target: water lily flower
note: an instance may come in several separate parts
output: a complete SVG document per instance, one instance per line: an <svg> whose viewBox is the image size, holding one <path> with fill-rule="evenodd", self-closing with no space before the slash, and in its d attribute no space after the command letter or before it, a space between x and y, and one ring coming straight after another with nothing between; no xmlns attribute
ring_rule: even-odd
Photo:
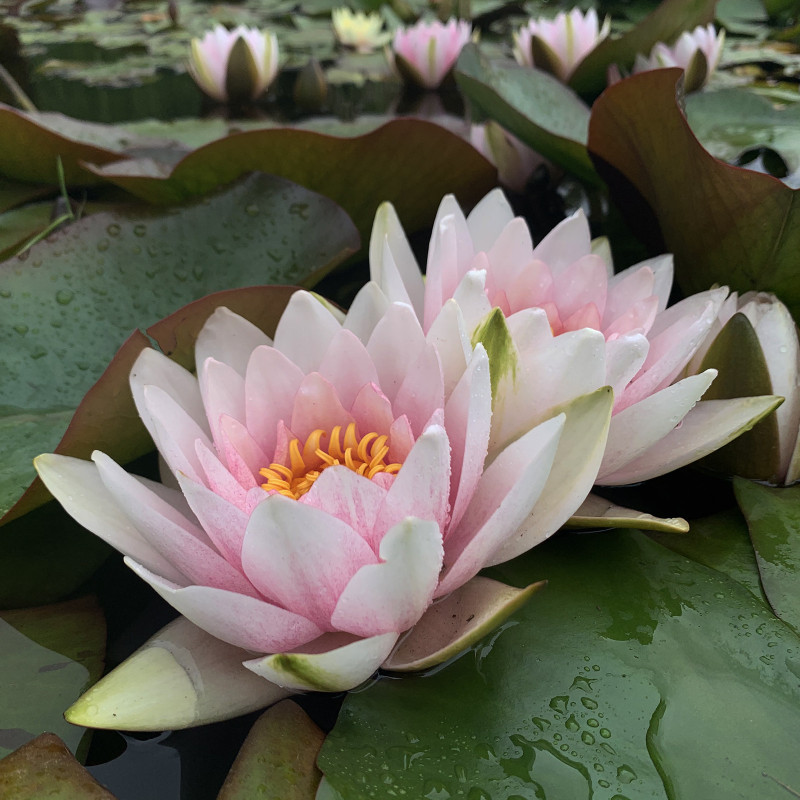
<svg viewBox="0 0 800 800"><path fill-rule="evenodd" d="M240 26L230 31L218 24L202 38L193 38L191 42L191 56L188 65L189 73L204 92L217 101L239 103L253 101L265 92L277 76L279 55L277 39L273 32Z"/></svg>
<svg viewBox="0 0 800 800"><path fill-rule="evenodd" d="M347 6L332 10L332 23L336 39L343 45L354 49L360 53L369 53L387 44L392 38L390 33L383 31L383 21L379 13L352 12Z"/></svg>
<svg viewBox="0 0 800 800"><path fill-rule="evenodd" d="M472 34L471 24L463 20L450 19L446 24L439 21L421 21L412 26L396 30L393 42L393 48L395 64L405 78L426 89L434 89L438 87L451 70L464 46L469 42Z"/></svg>
<svg viewBox="0 0 800 800"><path fill-rule="evenodd" d="M749 432L714 455L711 465L728 473L785 486L800 480L800 344L796 325L789 310L775 295L764 292L750 292L740 296L734 292L724 302L708 335L689 365L687 372L697 372L709 366L719 369L720 377L710 391L716 397L773 393L786 398L772 415Z"/></svg>
<svg viewBox="0 0 800 800"><path fill-rule="evenodd" d="M566 422L599 429L604 442L610 408L607 389L566 406L489 456L491 389L488 357L481 343L463 353L466 365L455 383L446 386L439 353L406 303L385 303L369 284L343 319L307 291L293 294L272 340L245 319L221 307L208 320L196 340L196 376L155 350L144 348L131 370L130 383L136 406L166 465L164 485L128 474L108 456L95 450L91 462L50 453L36 458L37 471L48 488L75 519L123 553L127 564L192 624L244 653L244 667L285 688L342 691L358 685L391 656L402 634L437 610L431 601L466 587L482 568L525 550L558 528L548 521L568 516L577 507L553 509L554 499L542 496ZM584 449L577 449L566 470L584 461Z"/></svg>
<svg viewBox="0 0 800 800"><path fill-rule="evenodd" d="M608 485L627 484L660 475L693 461L722 446L774 408L781 401L773 396L697 402L717 375L713 368L680 380L681 373L706 337L726 296L728 289L714 289L694 295L667 309L673 274L671 255L651 259L614 275L607 247L591 241L588 223L581 211L560 223L534 248L526 222L515 217L500 189L485 197L466 219L453 196L445 197L439 208L429 248L425 282L392 207L386 203L377 212L370 248L371 274L389 300L411 302L429 336L442 343L441 357L451 381L463 370L463 359L451 346L455 330L464 329L467 340L485 342L493 374L493 415L490 448L504 446L533 421L547 415L548 407L606 384L614 388L614 415L596 482Z"/></svg>
<svg viewBox="0 0 800 800"><path fill-rule="evenodd" d="M685 71L684 83L686 91L695 91L706 84L718 66L722 53L725 37L725 30L717 31L712 23L706 26L698 26L692 32L684 31L673 45L669 46L661 42L656 43L647 57L637 53L633 68L634 73L669 67L682 67Z"/></svg>
<svg viewBox="0 0 800 800"><path fill-rule="evenodd" d="M518 193L522 193L531 177L538 167L547 163L545 159L491 119L484 124L470 126L470 143L497 168L499 181L506 187Z"/></svg>
<svg viewBox="0 0 800 800"><path fill-rule="evenodd" d="M596 11L592 8L585 14L576 8L567 13L559 12L554 19L540 18L531 19L513 35L514 43L513 52L518 63L524 66L534 67L549 72L566 83L582 60L608 36L611 22L606 18L601 27Z"/></svg>

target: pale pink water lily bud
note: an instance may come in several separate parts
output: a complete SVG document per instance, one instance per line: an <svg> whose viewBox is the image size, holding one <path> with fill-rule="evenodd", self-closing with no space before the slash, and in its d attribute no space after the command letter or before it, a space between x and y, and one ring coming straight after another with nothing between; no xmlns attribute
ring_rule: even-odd
<svg viewBox="0 0 800 800"><path fill-rule="evenodd" d="M491 121L480 125L472 125L470 132L470 143L486 158L497 167L499 180L505 186L513 191L520 193L524 191L528 181L538 167L547 163L545 159L495 122Z"/></svg>
<svg viewBox="0 0 800 800"><path fill-rule="evenodd" d="M715 289L692 296L667 308L673 274L672 256L656 257L614 275L607 246L592 242L586 217L580 212L561 222L535 248L525 221L515 217L501 190L494 190L466 218L452 195L445 198L440 206L429 247L425 282L392 207L385 203L378 211L370 247L371 275L389 299L412 303L429 337L442 343L440 351L445 371L454 380L463 366L463 357L449 345L460 330L467 340L486 342L495 387L490 448L502 446L557 404L605 385L614 387L614 407L609 435L595 481L608 485L626 484L661 475L693 461L722 446L774 408L779 401L774 396L698 402L717 374L712 368L680 380L681 374L708 334L727 295L727 289Z"/></svg>
<svg viewBox="0 0 800 800"><path fill-rule="evenodd" d="M207 95L220 102L245 102L255 100L267 90L278 74L279 49L276 35L269 31L240 26L230 31L218 24L201 38L193 38L191 42L191 54L187 69L198 85Z"/></svg>
<svg viewBox="0 0 800 800"><path fill-rule="evenodd" d="M800 349L797 327L789 310L775 295L764 292L749 292L740 297L734 291L723 304L709 334L690 363L688 371L694 373L710 363L720 371L719 395L726 396L732 394L772 393L786 398L770 418L722 452L715 466L733 474L777 484L791 484L800 480Z"/></svg>
<svg viewBox="0 0 800 800"><path fill-rule="evenodd" d="M568 12L560 12L552 19L540 17L532 19L514 34L514 55L518 63L546 71L566 82L584 58L608 36L611 22L606 18L601 27L596 11L592 8L585 14L576 8Z"/></svg>
<svg viewBox="0 0 800 800"><path fill-rule="evenodd" d="M491 425L491 387L488 358L482 344L462 351L465 366L455 382L446 382L439 350L425 335L411 306L389 302L369 283L344 318L303 290L293 294L272 340L246 320L221 307L207 320L196 341L197 376L153 349L144 349L132 368L130 383L136 406L166 465L164 485L128 474L108 456L95 450L91 462L48 453L36 459L37 470L48 488L75 519L123 553L129 566L194 625L244 653L245 668L288 689L347 690L364 681L390 656L399 639L425 615L434 600L462 587L483 568L529 548L558 529L545 520L571 514L583 498L567 509L543 494L567 419L589 413L586 400L568 404L488 456ZM591 408L606 429L611 406L600 399ZM564 468L573 469L585 459L581 448Z"/></svg>
<svg viewBox="0 0 800 800"><path fill-rule="evenodd" d="M438 87L451 70L464 46L469 42L472 34L471 24L463 20L450 19L446 24L439 21L421 21L412 26L396 30L393 42L394 59L396 65L405 78L426 89L434 89Z"/></svg>
<svg viewBox="0 0 800 800"><path fill-rule="evenodd" d="M337 40L340 44L353 49L360 53L369 53L388 44L392 37L390 33L383 30L383 21L379 13L352 12L347 6L332 10L332 26Z"/></svg>
<svg viewBox="0 0 800 800"><path fill-rule="evenodd" d="M660 68L679 67L685 70L685 91L695 91L705 85L718 66L722 53L725 36L724 30L717 31L712 23L706 26L698 26L692 31L682 33L676 42L670 46L660 42L655 45L648 56L637 54L632 71L638 73Z"/></svg>

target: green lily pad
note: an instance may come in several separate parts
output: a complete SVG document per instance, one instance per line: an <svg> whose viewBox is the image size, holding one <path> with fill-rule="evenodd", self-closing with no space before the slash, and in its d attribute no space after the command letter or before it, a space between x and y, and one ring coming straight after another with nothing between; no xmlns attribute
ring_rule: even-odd
<svg viewBox="0 0 800 800"><path fill-rule="evenodd" d="M657 42L673 43L682 32L712 22L717 0L663 0L649 15L630 30L618 38L607 38L596 47L578 66L569 81L570 86L581 95L596 96L606 88L608 67L614 63L623 70L631 69L637 53L648 55Z"/></svg>
<svg viewBox="0 0 800 800"><path fill-rule="evenodd" d="M484 114L497 122L546 158L591 183L597 183L598 179L586 152L589 109L568 87L547 73L513 64L498 63L485 58L474 44L463 49L455 68L455 77L461 91Z"/></svg>
<svg viewBox="0 0 800 800"><path fill-rule="evenodd" d="M734 488L737 500L746 519L754 549L762 586L770 605L777 616L800 632L800 486L777 488L769 487L740 478L734 478Z"/></svg>
<svg viewBox="0 0 800 800"><path fill-rule="evenodd" d="M643 196L654 213L663 241L659 246L675 254L676 277L684 294L705 290L714 283L725 284L741 292L757 289L775 292L797 316L800 311L800 276L797 269L797 254L800 249L800 207L796 192L772 177L722 163L709 154L695 138L680 108L679 70L646 71L610 87L595 103L590 124L589 149L601 173L608 181L633 230L645 234L657 248L659 235L641 202Z"/></svg>
<svg viewBox="0 0 800 800"><path fill-rule="evenodd" d="M62 713L92 681L97 680L102 672L105 647L105 621L102 611L92 597L55 605L21 610L0 612L0 652L4 653L0 665L0 706L3 710L0 732L0 755L4 755L46 731L56 732L74 752L78 746L85 729L67 724Z"/></svg>
<svg viewBox="0 0 800 800"><path fill-rule="evenodd" d="M322 775L314 764L325 735L293 701L285 700L269 709L256 720L242 747L216 800L250 800L257 797L267 800L312 800Z"/></svg>
<svg viewBox="0 0 800 800"><path fill-rule="evenodd" d="M222 289L269 283L312 283L357 248L358 238L347 216L331 201L279 178L254 174L216 196L178 211L140 211L95 214L66 227L17 258L0 265L0 361L5 371L0 393L1 464L0 513L7 512L33 478L32 457L54 449L75 409L133 329L150 325L194 299ZM103 413L98 420L96 404L84 421L84 429L96 443L132 435L119 432L123 418L136 417L125 410L116 422ZM139 428L132 433L138 447L123 449L130 459L142 453ZM84 449L90 446L88 435L81 443ZM127 369L136 356L128 354Z"/></svg>
<svg viewBox="0 0 800 800"><path fill-rule="evenodd" d="M195 150L178 163L166 177L153 176L151 168L137 172L136 166L124 163L95 170L97 174L149 202L160 204L183 202L204 194L250 171L257 170L284 177L334 200L348 213L366 242L376 209L383 200L393 203L407 231L414 231L431 223L442 196L453 192L463 205L470 205L482 197L496 182L496 171L470 144L440 126L417 119L404 118L395 120L365 135L338 138L306 130L284 128L236 133Z"/></svg>
<svg viewBox="0 0 800 800"><path fill-rule="evenodd" d="M0 796L22 800L40 800L45 797L51 800L115 800L115 796L100 785L72 755L62 740L53 733L44 733L0 761Z"/></svg>
<svg viewBox="0 0 800 800"><path fill-rule="evenodd" d="M318 759L330 789L348 800L390 796L495 798L545 797L560 800L628 798L707 798L784 800L787 787L800 787L800 772L794 735L800 703L800 639L736 581L667 550L642 535L623 531L601 535L561 535L492 573L518 585L546 576L549 586L492 635L444 669L421 678L383 681L348 697Z"/></svg>

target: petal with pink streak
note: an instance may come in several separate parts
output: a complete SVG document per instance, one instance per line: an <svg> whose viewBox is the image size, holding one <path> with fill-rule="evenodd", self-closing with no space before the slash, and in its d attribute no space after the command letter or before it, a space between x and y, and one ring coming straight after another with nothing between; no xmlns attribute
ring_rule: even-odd
<svg viewBox="0 0 800 800"><path fill-rule="evenodd" d="M420 352L426 345L424 334L413 311L409 306L401 304L393 304L376 326L367 345L367 349L378 371L380 388L392 403L411 366L416 360Z"/></svg>
<svg viewBox="0 0 800 800"><path fill-rule="evenodd" d="M394 419L392 407L388 400L375 383L362 386L353 403L350 412L362 436L369 432L374 431L380 434L388 434Z"/></svg>
<svg viewBox="0 0 800 800"><path fill-rule="evenodd" d="M406 415L415 436L421 433L425 424L435 410L444 406L444 390L442 370L438 352L432 345L426 343L408 372L399 389L392 405L395 415Z"/></svg>
<svg viewBox="0 0 800 800"><path fill-rule="evenodd" d="M555 275L559 273L573 263L591 252L591 238L588 222L583 212L580 210L555 226L534 249L533 257L546 263Z"/></svg>
<svg viewBox="0 0 800 800"><path fill-rule="evenodd" d="M145 348L138 356L132 368L129 379L132 394L138 413L151 436L155 439L155 431L154 424L144 400L144 386L158 386L176 401L206 434L210 433L197 379L187 370L161 353L151 348Z"/></svg>
<svg viewBox="0 0 800 800"><path fill-rule="evenodd" d="M222 451L232 473L243 487L249 490L258 483L259 470L270 463L270 458L261 448L241 422L231 417L222 415L220 422Z"/></svg>
<svg viewBox="0 0 800 800"><path fill-rule="evenodd" d="M417 440L386 495L371 533L370 545L377 551L384 535L392 527L408 516L435 521L444 532L447 522L450 487L450 457L448 437L443 427L431 424Z"/></svg>
<svg viewBox="0 0 800 800"><path fill-rule="evenodd" d="M719 400L699 401L683 419L681 423L638 458L626 464L615 472L605 475L598 481L605 485L621 485L645 480L662 475L686 465L714 451L747 430L776 407L781 399L771 396L760 396Z"/></svg>
<svg viewBox="0 0 800 800"><path fill-rule="evenodd" d="M339 596L351 578L362 565L377 562L377 557L371 548L352 527L334 516L311 506L275 493L254 509L246 530L242 554L244 571L262 593L282 606L310 619L323 630L332 630L330 618Z"/></svg>
<svg viewBox="0 0 800 800"><path fill-rule="evenodd" d="M269 653L300 646L318 637L322 632L314 623L299 615L257 598L222 589L205 586L180 587L141 566L131 559L126 559L128 566L145 581L168 603L191 622L215 637L232 645L254 652Z"/></svg>
<svg viewBox="0 0 800 800"><path fill-rule="evenodd" d="M492 554L510 538L530 513L548 478L565 420L562 414L532 429L503 450L484 472L460 524L445 540L445 568L436 595L441 596L452 591L474 576L486 565Z"/></svg>
<svg viewBox="0 0 800 800"><path fill-rule="evenodd" d="M368 342L376 325L386 312L390 304L384 293L374 281L369 281L359 290L348 311L343 324L344 328L351 331L364 343Z"/></svg>
<svg viewBox="0 0 800 800"><path fill-rule="evenodd" d="M96 451L93 455L101 481L127 516L131 519L144 538L193 583L224 589L255 596L255 589L240 572L216 552L205 532L192 522L187 519L140 480L126 472L106 455Z"/></svg>
<svg viewBox="0 0 800 800"><path fill-rule="evenodd" d="M400 416L393 421L389 431L389 451L387 455L387 463L391 463L395 462L404 463L414 444L415 439L412 432L408 419L404 416Z"/></svg>
<svg viewBox="0 0 800 800"><path fill-rule="evenodd" d="M429 330L426 338L427 342L435 347L440 354L445 397L449 396L462 374L471 355L472 347L463 314L456 300L450 299L444 305Z"/></svg>
<svg viewBox="0 0 800 800"><path fill-rule="evenodd" d="M202 480L202 468L196 454L195 443L199 441L208 448L213 447L205 432L187 412L165 391L157 386L145 386L142 394L144 405L153 423L154 434L153 438L160 453L173 473L183 472L196 481Z"/></svg>
<svg viewBox="0 0 800 800"><path fill-rule="evenodd" d="M677 426L709 387L716 376L716 370L708 370L701 374L688 377L651 395L619 412L612 417L608 440L597 482L602 483L605 475L612 474L628 463L635 460Z"/></svg>
<svg viewBox="0 0 800 800"><path fill-rule="evenodd" d="M214 443L218 451L222 452L222 437L220 427L220 418L225 414L244 423L245 418L245 379L229 365L213 359L208 359L198 367L200 388Z"/></svg>
<svg viewBox="0 0 800 800"><path fill-rule="evenodd" d="M180 488L190 507L204 530L223 557L238 570L241 571L241 549L249 514L202 484L191 480L179 473L178 477Z"/></svg>
<svg viewBox="0 0 800 800"><path fill-rule="evenodd" d="M245 382L245 415L247 428L255 440L265 453L270 453L275 449L278 421L290 417L296 393L304 377L303 371L292 361L277 349L270 347L260 347L253 351L247 366Z"/></svg>
<svg viewBox="0 0 800 800"><path fill-rule="evenodd" d="M603 327L607 328L618 318L624 314L630 307L650 297L655 297L656 306L659 299L654 295L655 281L655 276L651 268L638 265L618 274L608 282L607 302L603 319Z"/></svg>
<svg viewBox="0 0 800 800"><path fill-rule="evenodd" d="M599 310L594 303L588 303L563 320L562 324L565 331L574 330L578 330L582 328L591 328L599 330L601 326L601 319Z"/></svg>
<svg viewBox="0 0 800 800"><path fill-rule="evenodd" d="M606 267L601 257L589 254L584 256L558 272L553 272L553 296L562 319L566 319L583 307L590 303L596 306L601 319L605 309L607 284Z"/></svg>
<svg viewBox="0 0 800 800"><path fill-rule="evenodd" d="M387 271L393 271L404 287L404 292L418 317L422 318L424 291L422 275L395 210L391 203L385 202L380 205L375 216L371 233L369 251L370 273L372 280L382 287L392 301L400 299L391 292L391 287L395 285L395 279L387 275ZM387 247L391 257L391 264L386 266Z"/></svg>
<svg viewBox="0 0 800 800"><path fill-rule="evenodd" d="M554 283L552 274L547 264L540 260L534 259L526 262L524 266L507 286L510 310L512 314L521 310L554 302Z"/></svg>
<svg viewBox="0 0 800 800"><path fill-rule="evenodd" d="M324 469L309 491L298 501L328 513L350 526L368 542L371 538L370 534L387 491L374 482L343 466L333 466Z"/></svg>
<svg viewBox="0 0 800 800"><path fill-rule="evenodd" d="M365 384L377 383L378 379L377 371L363 343L350 331L340 330L333 339L319 367L319 373L333 385L343 406L350 409L359 392Z"/></svg>
<svg viewBox="0 0 800 800"><path fill-rule="evenodd" d="M487 254L496 280L501 285L509 286L518 274L533 260L533 244L528 226L522 218L514 218L505 226Z"/></svg>
<svg viewBox="0 0 800 800"><path fill-rule="evenodd" d="M295 363L303 372L308 373L317 369L331 341L341 326L330 311L318 300L309 293L301 290L292 295L279 321L274 338L274 346Z"/></svg>
<svg viewBox="0 0 800 800"><path fill-rule="evenodd" d="M639 268L646 267L652 270L654 275L654 283L653 292L658 298L658 313L663 312L667 307L672 288L674 273L674 264L672 254L664 254L646 260L618 274L612 281L619 280L621 275Z"/></svg>
<svg viewBox="0 0 800 800"><path fill-rule="evenodd" d="M199 332L195 345L195 358L198 371L207 358L212 358L228 365L243 377L251 354L258 346L271 345L272 341L264 332L247 320L225 307L219 307L209 317Z"/></svg>
<svg viewBox="0 0 800 800"><path fill-rule="evenodd" d="M344 429L349 423L354 421L352 415L343 407L335 390L331 383L316 372L305 376L296 394L290 425L293 432L301 441L305 441L312 431L319 429L329 432L338 425Z"/></svg>
<svg viewBox="0 0 800 800"><path fill-rule="evenodd" d="M390 632L402 632L416 623L432 601L443 559L442 534L436 522L409 517L391 528L382 539L380 546L380 563L362 567L352 578L340 596L330 621L337 629L367 637Z"/></svg>
<svg viewBox="0 0 800 800"><path fill-rule="evenodd" d="M122 553L133 558L172 581L183 584L187 581L186 577L155 548L150 544L116 502L115 498L104 486L99 476L97 466L92 462L56 454L42 454L33 461L36 470L47 488L70 515L81 525Z"/></svg>
<svg viewBox="0 0 800 800"><path fill-rule="evenodd" d="M706 316L710 310L711 316L715 318L728 295L728 287L721 287L692 295L659 313L649 334L651 339L658 336L667 330L675 327L677 323L685 326Z"/></svg>
<svg viewBox="0 0 800 800"><path fill-rule="evenodd" d="M282 653L244 662L244 666L255 673L280 686L297 690L337 692L353 689L371 676L389 655L399 637L394 632L364 639L357 639L339 647L320 653Z"/></svg>
<svg viewBox="0 0 800 800"><path fill-rule="evenodd" d="M657 314L658 304L658 298L654 295L634 304L612 322L604 331L607 338L612 338L618 336L636 332L647 333L651 328Z"/></svg>
<svg viewBox="0 0 800 800"><path fill-rule="evenodd" d="M495 189L482 198L467 217L467 224L472 240L475 252L488 252L505 227L514 217L513 211L502 189Z"/></svg>
<svg viewBox="0 0 800 800"><path fill-rule="evenodd" d="M484 348L479 343L467 369L445 405L445 422L451 447L451 462L452 468L450 497L451 511L450 529L457 527L480 479L488 449L492 409L491 386L488 357Z"/></svg>
<svg viewBox="0 0 800 800"><path fill-rule="evenodd" d="M214 451L206 444L196 440L195 445L195 452L202 469L203 479L197 482L205 485L213 491L240 508L244 508L246 496L248 489L242 486L234 477L228 469L220 460Z"/></svg>

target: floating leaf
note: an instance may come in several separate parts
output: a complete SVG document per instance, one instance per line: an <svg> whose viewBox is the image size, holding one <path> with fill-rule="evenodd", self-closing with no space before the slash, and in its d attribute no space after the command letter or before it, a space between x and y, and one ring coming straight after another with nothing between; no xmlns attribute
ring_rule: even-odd
<svg viewBox="0 0 800 800"><path fill-rule="evenodd" d="M63 718L63 710L93 681L101 675L105 648L105 620L101 610L92 597L60 604L21 610L0 612L0 652L4 653L0 665L0 707L3 711L0 732L0 755L4 755L45 731L53 731L63 738L71 749L75 750L84 732L82 728L69 725Z"/></svg>
<svg viewBox="0 0 800 800"><path fill-rule="evenodd" d="M762 586L770 605L777 616L800 632L800 486L775 488L755 483L742 478L734 478L734 487L737 500L746 519L754 549Z"/></svg>
<svg viewBox="0 0 800 800"><path fill-rule="evenodd" d="M480 111L507 129L543 156L591 183L597 183L598 179L586 152L589 109L569 88L552 76L539 70L492 61L482 56L476 45L469 45L463 49L456 66L455 76L460 89Z"/></svg>
<svg viewBox="0 0 800 800"><path fill-rule="evenodd" d="M250 800L257 797L267 800L310 800L314 798L321 775L315 764L317 754L324 739L324 734L294 702L286 700L277 704L262 714L254 724L243 745L218 796L218 800Z"/></svg>
<svg viewBox="0 0 800 800"><path fill-rule="evenodd" d="M51 800L115 800L115 796L104 788L79 764L59 737L52 733L44 733L0 761L0 796L17 800L40 800L45 797Z"/></svg>
<svg viewBox="0 0 800 800"><path fill-rule="evenodd" d="M0 265L0 360L5 372L0 391L0 466L0 513L6 512L33 478L32 457L54 449L76 407L132 330L150 325L186 303L220 289L268 283L311 283L356 249L359 240L347 216L333 202L279 178L255 174L210 199L180 210L95 214L65 228L30 249L25 255ZM139 426L125 432L126 420L136 419L119 373L129 368L145 341L141 333L115 364L111 400L120 416L108 429L110 415L96 403L83 422L82 453L88 456L92 441L135 439L118 454L132 458L143 453ZM270 305L270 313L282 310L282 306Z"/></svg>
<svg viewBox="0 0 800 800"><path fill-rule="evenodd" d="M647 202L654 213L667 250L674 253L677 280L685 294L704 290L716 282L742 292L755 289L774 291L797 316L800 311L800 277L797 270L797 254L800 249L800 204L796 200L796 192L770 176L730 166L712 157L695 138L679 106L678 88L679 70L646 71L612 86L595 102L590 125L589 148L602 175L607 178L634 230L652 232L653 218L642 218L642 202L631 194L631 185Z"/></svg>
<svg viewBox="0 0 800 800"><path fill-rule="evenodd" d="M323 746L319 762L330 788L348 800L373 796L508 798L518 797L577 798L707 798L785 800L785 786L800 787L800 772L794 736L800 704L800 639L747 590L729 577L670 552L640 534L621 531L601 535L561 535L492 573L519 586L536 577L548 577L549 586L492 635L446 668L422 678L384 681L347 697L336 725Z"/></svg>

